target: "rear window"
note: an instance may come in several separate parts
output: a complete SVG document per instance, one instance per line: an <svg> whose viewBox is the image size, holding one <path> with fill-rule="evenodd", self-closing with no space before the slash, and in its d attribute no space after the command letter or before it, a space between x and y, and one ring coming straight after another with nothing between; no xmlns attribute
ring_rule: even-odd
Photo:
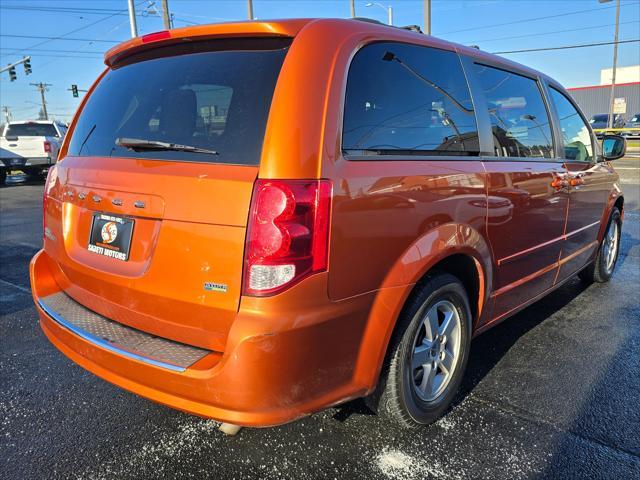
<svg viewBox="0 0 640 480"><path fill-rule="evenodd" d="M275 86L290 40L286 39L237 39L210 41L159 48L127 58L108 71L91 95L82 111L69 145L68 156L108 156L169 160L258 165L268 114ZM117 145L117 139L131 139L182 145L217 152L217 155L201 152L149 149L132 149Z"/></svg>
<svg viewBox="0 0 640 480"><path fill-rule="evenodd" d="M607 122L609 116L605 114L602 114L598 115L594 115L591 120L591 123L600 122Z"/></svg>
<svg viewBox="0 0 640 480"><path fill-rule="evenodd" d="M56 137L58 134L53 124L24 123L26 124L9 124L5 136L8 137L35 136L45 136Z"/></svg>

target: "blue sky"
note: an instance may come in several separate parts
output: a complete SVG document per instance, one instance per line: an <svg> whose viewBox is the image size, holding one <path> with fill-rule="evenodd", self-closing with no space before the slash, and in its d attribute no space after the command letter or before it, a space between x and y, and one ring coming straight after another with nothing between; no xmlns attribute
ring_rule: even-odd
<svg viewBox="0 0 640 480"><path fill-rule="evenodd" d="M117 42L130 38L126 0L0 0L0 64L4 65L31 54L33 74L27 77L21 67L17 68L18 80L10 83L7 72L0 76L0 104L11 108L14 119L35 118L39 109L39 93L28 83L41 81L52 84L46 96L51 115L69 121L79 102L67 89L74 83L86 89L103 69L102 54ZM597 0L432 0L432 29L435 36L468 45L475 44L490 52L612 41L615 18L615 2L600 5ZM610 67L612 59L612 45L589 48L504 55L514 60L545 72L569 87L599 84L600 69ZM176 27L194 24L246 19L247 11L246 0L169 0L169 7L174 14ZM349 17L349 0L254 0L254 14L258 19L300 17ZM423 24L422 0L382 0L382 4L393 6L395 25ZM620 40L640 38L640 0L622 0ZM139 35L163 29L162 18L153 15L153 5L159 11L161 1L136 0ZM619 47L619 66L640 64L640 43L630 43ZM386 21L386 12L380 7L366 8L366 1L356 1L356 14ZM55 37L74 32L67 37L92 40L52 40L33 38L19 38L14 35Z"/></svg>

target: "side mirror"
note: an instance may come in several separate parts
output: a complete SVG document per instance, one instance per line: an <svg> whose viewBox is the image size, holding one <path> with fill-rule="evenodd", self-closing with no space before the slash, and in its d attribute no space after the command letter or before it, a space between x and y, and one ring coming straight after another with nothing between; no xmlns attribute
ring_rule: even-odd
<svg viewBox="0 0 640 480"><path fill-rule="evenodd" d="M605 160L615 160L620 158L624 156L626 152L626 139L619 135L605 135L602 142L602 155Z"/></svg>

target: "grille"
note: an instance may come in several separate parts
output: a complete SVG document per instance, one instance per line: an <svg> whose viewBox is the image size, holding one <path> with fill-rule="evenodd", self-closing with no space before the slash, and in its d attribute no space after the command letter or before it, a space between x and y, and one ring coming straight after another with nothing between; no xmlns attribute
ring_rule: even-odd
<svg viewBox="0 0 640 480"><path fill-rule="evenodd" d="M40 298L39 302L45 311L56 321L76 334L97 345L125 356L173 370L184 371L186 368L210 353L210 351L156 336L130 327L109 319L86 308L62 292Z"/></svg>

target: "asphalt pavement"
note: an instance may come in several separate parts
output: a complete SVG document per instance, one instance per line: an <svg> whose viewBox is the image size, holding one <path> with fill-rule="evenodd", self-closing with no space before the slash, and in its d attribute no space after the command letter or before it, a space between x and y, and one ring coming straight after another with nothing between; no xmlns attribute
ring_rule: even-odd
<svg viewBox="0 0 640 480"><path fill-rule="evenodd" d="M409 479L640 478L640 158L615 161L623 182L626 200L621 255L611 283L585 287L577 279L473 341L468 370L461 393L449 413L434 425L415 431L397 431L384 425L358 401L324 411L291 424L270 429L244 429L235 437L228 437L216 430L219 424L163 407L112 386L80 368L51 346L40 330L29 290L28 262L41 245L41 202L43 186L14 177L0 191L0 479L82 478L93 479L209 478L224 479L266 478Z"/></svg>

